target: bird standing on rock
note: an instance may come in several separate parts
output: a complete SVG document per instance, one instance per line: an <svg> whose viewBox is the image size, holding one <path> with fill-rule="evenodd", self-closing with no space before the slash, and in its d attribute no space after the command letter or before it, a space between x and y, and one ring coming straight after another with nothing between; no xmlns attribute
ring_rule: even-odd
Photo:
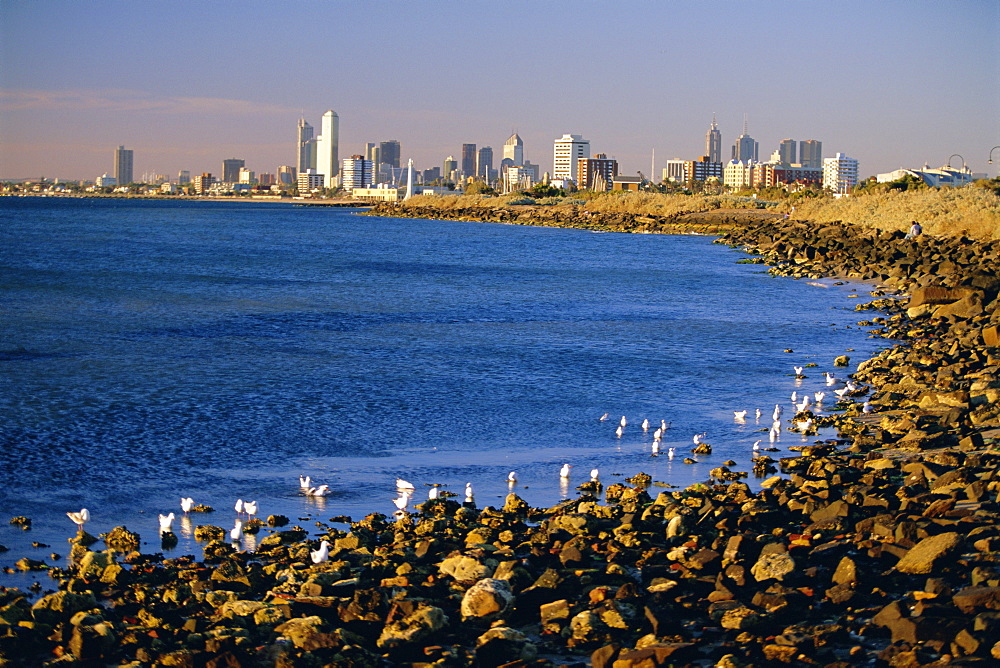
<svg viewBox="0 0 1000 668"><path fill-rule="evenodd" d="M244 509L247 514L251 518L257 514L258 508L257 501L248 501L244 503Z"/></svg>
<svg viewBox="0 0 1000 668"><path fill-rule="evenodd" d="M236 541L240 541L242 537L242 532L243 524L242 520L238 519L235 521L234 528L230 532L230 536L231 540Z"/></svg>
<svg viewBox="0 0 1000 668"><path fill-rule="evenodd" d="M170 512L168 515L158 514L159 529L160 533L167 533L172 531L172 523L175 518L174 512Z"/></svg>
<svg viewBox="0 0 1000 668"><path fill-rule="evenodd" d="M235 503L234 508L238 516L244 512L244 502L240 497Z"/></svg>
<svg viewBox="0 0 1000 668"><path fill-rule="evenodd" d="M84 525L90 518L90 513L88 509L83 508L78 512L66 512L67 516L77 525L79 531L83 531Z"/></svg>
<svg viewBox="0 0 1000 668"><path fill-rule="evenodd" d="M474 503L474 495L473 486L471 482L467 482L465 489L465 503Z"/></svg>
<svg viewBox="0 0 1000 668"><path fill-rule="evenodd" d="M313 563L316 564L322 563L327 561L329 557L330 541L322 540L319 549L314 551L310 551L310 556Z"/></svg>

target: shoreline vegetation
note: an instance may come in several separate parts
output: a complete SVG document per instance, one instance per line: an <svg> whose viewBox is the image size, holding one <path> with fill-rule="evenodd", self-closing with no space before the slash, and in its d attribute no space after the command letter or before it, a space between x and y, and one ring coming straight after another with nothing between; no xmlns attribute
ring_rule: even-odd
<svg viewBox="0 0 1000 668"><path fill-rule="evenodd" d="M807 419L837 427L838 437L755 458L752 474L765 478L757 494L723 461L711 472L712 478L684 489L659 489L641 472L606 489L584 482L577 497L549 508L532 508L512 492L501 507L481 507L442 495L396 517L373 514L350 524L348 532L317 522L322 537L269 517L255 553L235 550L220 527L200 525L204 554L200 559L138 553L139 538L121 527L98 539L81 530L72 540L71 565L63 570L22 559L18 567L48 571L56 590L35 598L14 589L0 590L0 666L72 663L184 666L513 666L590 665L600 668L675 665L738 667L755 665L882 666L994 665L1000 654L1000 243L945 211L916 216L926 233L911 241L902 237L910 221L885 215L887 231L849 222L803 221L777 210L738 207L722 201L706 221L706 211L591 213L593 229L694 233L727 228L717 242L744 249L774 274L799 278L856 277L879 282L870 303L857 306L863 327L895 344L859 365L851 380L870 390L871 414L849 396L822 415L805 411L785 421L788 429ZM525 219L482 206L480 221L567 226L581 215L579 203L571 216L546 216L544 203ZM376 215L430 214L430 208L411 202L375 207ZM439 207L434 217L467 219L474 206L455 203L449 216Z"/></svg>

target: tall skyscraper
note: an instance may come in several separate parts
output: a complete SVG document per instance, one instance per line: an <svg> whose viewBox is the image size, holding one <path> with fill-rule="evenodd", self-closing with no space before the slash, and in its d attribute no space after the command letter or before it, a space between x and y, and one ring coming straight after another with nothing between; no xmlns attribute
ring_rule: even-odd
<svg viewBox="0 0 1000 668"><path fill-rule="evenodd" d="M822 142L815 140L803 140L799 142L799 162L804 168L817 169L822 169L823 165L822 152Z"/></svg>
<svg viewBox="0 0 1000 668"><path fill-rule="evenodd" d="M296 166L298 171L303 171L307 169L315 167L316 158L314 128L304 118L300 118L298 123L297 140L297 152L298 154Z"/></svg>
<svg viewBox="0 0 1000 668"><path fill-rule="evenodd" d="M485 146L478 149L476 175L490 181L494 170L493 163L493 149L489 146Z"/></svg>
<svg viewBox="0 0 1000 668"><path fill-rule="evenodd" d="M504 143L503 154L503 160L510 160L512 165L518 166L523 165L523 141L516 132Z"/></svg>
<svg viewBox="0 0 1000 668"><path fill-rule="evenodd" d="M750 160L759 161L758 152L758 142L748 135L747 128L747 121L745 116L743 133L737 139L732 148L732 159L736 161L746 162Z"/></svg>
<svg viewBox="0 0 1000 668"><path fill-rule="evenodd" d="M711 125L706 135L706 149L705 153L708 157L710 162L721 162L722 140L721 132L718 129L714 113Z"/></svg>
<svg viewBox="0 0 1000 668"><path fill-rule="evenodd" d="M133 151L121 145L115 150L114 165L114 175L117 185L127 185L133 182Z"/></svg>
<svg viewBox="0 0 1000 668"><path fill-rule="evenodd" d="M245 165L245 160L233 158L223 160L223 170L222 181L225 183L238 183L240 171Z"/></svg>
<svg viewBox="0 0 1000 668"><path fill-rule="evenodd" d="M790 139L786 139L779 143L778 153L780 162L784 165L790 165L797 162L796 157L796 149L797 141Z"/></svg>
<svg viewBox="0 0 1000 668"><path fill-rule="evenodd" d="M339 182L338 178L340 165L338 156L339 148L339 116L332 110L328 110L323 115L321 125L321 134L316 141L316 173L323 174L325 188L336 188Z"/></svg>
<svg viewBox="0 0 1000 668"><path fill-rule="evenodd" d="M477 149L476 144L462 144L461 159L460 167L463 178L470 176L474 176L476 172Z"/></svg>
<svg viewBox="0 0 1000 668"><path fill-rule="evenodd" d="M380 159L381 163L389 165L394 168L400 168L401 165L400 160L401 155L400 142L397 140L382 141L379 145Z"/></svg>
<svg viewBox="0 0 1000 668"><path fill-rule="evenodd" d="M442 178L447 181L453 181L453 173L458 170L458 163L453 156L449 156L443 161L442 172Z"/></svg>
<svg viewBox="0 0 1000 668"><path fill-rule="evenodd" d="M561 138L554 140L554 161L552 179L557 180L569 179L578 182L578 159L587 157L590 147L589 140L585 140L581 135L564 134Z"/></svg>
<svg viewBox="0 0 1000 668"><path fill-rule="evenodd" d="M353 155L349 158L345 158L342 162L342 181L341 185L346 189L361 188L368 188L372 186L373 182L373 166L372 162L361 155Z"/></svg>

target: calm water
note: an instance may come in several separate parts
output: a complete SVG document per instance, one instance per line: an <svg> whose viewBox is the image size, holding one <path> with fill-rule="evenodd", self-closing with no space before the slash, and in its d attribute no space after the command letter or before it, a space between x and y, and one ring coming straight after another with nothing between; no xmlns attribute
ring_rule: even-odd
<svg viewBox="0 0 1000 668"><path fill-rule="evenodd" d="M280 205L1 198L0 208L0 543L12 548L0 562L64 552L74 528L63 513L86 506L94 516L87 529L96 535L122 523L141 533L149 551L158 551L156 513L176 510L182 495L219 509L194 521L232 526L235 498L259 499L262 514L283 513L292 518L391 512L397 474L416 483L442 483L457 492L473 481L479 504L496 504L507 491L506 473L519 471L518 492L535 505L554 505L599 466L606 482L643 470L670 484L688 485L731 456L745 466L776 401L789 407L791 390L819 390L835 356L849 350L856 363L875 350L851 310L868 289L772 278L758 265L736 263L745 256L703 237L611 234L471 223L363 217L341 210ZM677 446L676 459L650 457L651 438L637 426L645 418L673 423L662 447ZM707 432L716 454L693 466L681 463L695 432ZM300 472L333 486L333 496L316 502L297 495ZM736 424L732 410L764 408L762 424ZM571 486L560 488L557 470L564 461L576 466ZM6 523L15 514L33 518L33 531L22 532ZM793 364L818 363L803 382L792 378ZM195 553L198 547L184 534L177 554ZM613 433L622 414L632 422L620 440ZM786 432L780 446L801 444L801 437ZM51 548L26 548L30 539L51 544Z"/></svg>

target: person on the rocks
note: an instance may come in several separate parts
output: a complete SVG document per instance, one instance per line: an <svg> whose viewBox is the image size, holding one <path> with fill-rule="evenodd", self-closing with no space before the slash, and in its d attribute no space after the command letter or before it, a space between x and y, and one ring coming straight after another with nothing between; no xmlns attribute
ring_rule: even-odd
<svg viewBox="0 0 1000 668"><path fill-rule="evenodd" d="M908 234L905 237L905 239L913 239L922 234L922 227L917 221L913 221Z"/></svg>

